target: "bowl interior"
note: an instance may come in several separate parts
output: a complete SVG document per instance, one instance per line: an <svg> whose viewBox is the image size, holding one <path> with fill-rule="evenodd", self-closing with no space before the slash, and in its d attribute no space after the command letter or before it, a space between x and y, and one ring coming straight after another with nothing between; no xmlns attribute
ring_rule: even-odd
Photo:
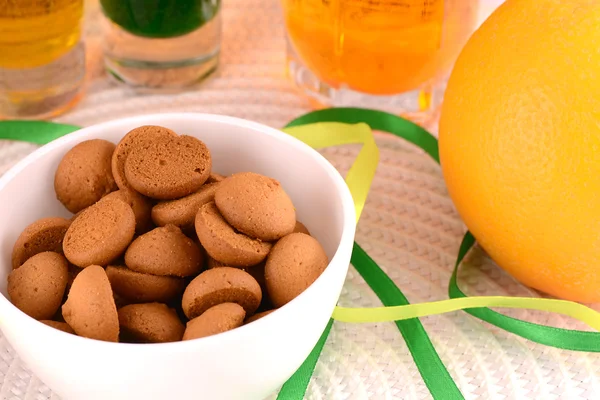
<svg viewBox="0 0 600 400"><path fill-rule="evenodd" d="M178 133L194 136L205 142L211 151L213 162L213 171L224 174L246 171L261 173L279 180L293 201L297 212L297 219L306 225L314 237L319 240L331 260L339 246L345 228L353 231L354 227L347 226L354 213L352 201L340 176L326 160L307 146L280 132L255 123L233 118L198 114L168 114L139 117L115 121L87 128L50 143L29 156L8 172L0 180L0 219L3 223L0 227L0 290L6 297L6 278L11 269L11 254L13 245L18 236L27 225L42 217L61 216L69 218L71 214L56 199L53 183L55 170L63 155L77 143L94 138L104 139L117 143L129 130L142 125L159 125L167 127Z"/></svg>

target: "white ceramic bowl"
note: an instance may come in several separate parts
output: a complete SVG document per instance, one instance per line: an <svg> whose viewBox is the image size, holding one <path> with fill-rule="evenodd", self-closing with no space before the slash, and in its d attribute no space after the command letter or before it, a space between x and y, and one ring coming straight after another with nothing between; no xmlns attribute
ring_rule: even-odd
<svg viewBox="0 0 600 400"><path fill-rule="evenodd" d="M0 328L15 350L37 376L65 400L190 400L207 399L211 400L262 399L272 393L290 377L310 353L328 322L339 296L348 269L355 230L355 212L351 195L341 176L320 154L301 142L279 131L260 124L229 117L200 114L167 114L122 119L86 128L44 146L23 160L0 179L0 283ZM191 341L162 344L130 344L102 342L74 336L46 326L29 317L12 305L6 297L6 278L11 269L11 253L14 242L25 226L44 216L71 216L57 200L53 188L54 173L61 157L78 142L94 138L102 138L116 143L131 129L145 124L162 125L182 134L192 135L204 141L212 152L215 171L226 174L242 171L252 171L277 178L294 201L298 218L322 244L331 261L317 281L298 297L277 311L253 323L219 335Z"/></svg>

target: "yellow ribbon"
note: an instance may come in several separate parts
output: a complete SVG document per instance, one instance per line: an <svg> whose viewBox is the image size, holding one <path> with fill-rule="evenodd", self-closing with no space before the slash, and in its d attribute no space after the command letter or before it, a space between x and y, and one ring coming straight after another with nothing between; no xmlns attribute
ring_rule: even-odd
<svg viewBox="0 0 600 400"><path fill-rule="evenodd" d="M595 330L600 331L600 314L594 310L581 304L563 300L534 298L495 296L480 296L445 300L401 306L370 308L354 308L336 307L333 314L332 318L342 322L356 323L383 322L408 319L446 313L465 309L483 307L492 307L526 309L552 312L572 317L585 323Z"/></svg>
<svg viewBox="0 0 600 400"><path fill-rule="evenodd" d="M324 122L287 128L282 130L314 148L322 148L348 144L362 144L363 146L346 176L345 180L354 199L357 223L363 210L379 160L379 150L377 146L371 129L367 124L361 123L352 125L332 122Z"/></svg>

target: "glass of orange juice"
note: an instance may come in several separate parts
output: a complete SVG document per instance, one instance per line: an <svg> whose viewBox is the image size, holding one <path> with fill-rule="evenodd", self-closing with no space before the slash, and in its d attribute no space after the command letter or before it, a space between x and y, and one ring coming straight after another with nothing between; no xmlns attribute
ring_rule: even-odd
<svg viewBox="0 0 600 400"><path fill-rule="evenodd" d="M442 99L445 80L462 47L476 27L479 0L282 0L288 43L288 71L295 84L312 99L316 107L363 107L379 109L408 117L418 123L426 124L434 117Z"/></svg>

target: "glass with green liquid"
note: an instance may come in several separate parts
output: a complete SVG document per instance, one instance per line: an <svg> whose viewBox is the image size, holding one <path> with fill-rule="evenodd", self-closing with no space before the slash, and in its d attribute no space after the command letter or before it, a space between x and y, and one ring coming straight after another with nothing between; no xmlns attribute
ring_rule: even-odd
<svg viewBox="0 0 600 400"><path fill-rule="evenodd" d="M105 19L104 44L105 63L109 73L119 80L140 89L180 89L199 82L215 71L218 65L221 35L220 0L100 0Z"/></svg>

